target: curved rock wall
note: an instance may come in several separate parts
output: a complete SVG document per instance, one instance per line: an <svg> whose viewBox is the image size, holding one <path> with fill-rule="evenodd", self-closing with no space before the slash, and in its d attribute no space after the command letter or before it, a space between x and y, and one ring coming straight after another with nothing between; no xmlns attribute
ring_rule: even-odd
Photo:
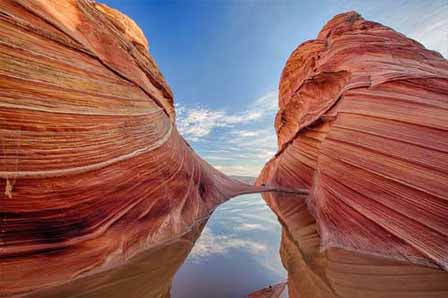
<svg viewBox="0 0 448 298"><path fill-rule="evenodd" d="M218 204L242 192L250 192L258 189L227 178L198 157L176 131L173 95L149 53L147 40L134 22L117 11L88 0L2 0L0 4L0 290L0 297L24 295L55 286L122 265L138 253L177 238L190 231L192 226L205 219Z"/></svg>
<svg viewBox="0 0 448 298"><path fill-rule="evenodd" d="M140 253L126 262L121 266L100 272L93 275L89 275L70 281L59 286L47 288L36 292L26 297L39 298L66 298L89 297L120 298L124 297L147 298L170 298L171 287L173 277L187 257L200 234L205 222L192 226L191 231L164 244L153 247Z"/></svg>
<svg viewBox="0 0 448 298"><path fill-rule="evenodd" d="M444 297L448 294L448 155L448 63L439 53L425 49L422 45L383 25L365 20L353 11L335 17L324 26L317 39L303 43L289 57L281 77L279 92L279 110L275 123L278 138L279 150L274 158L267 163L257 182L288 188L307 188L312 192L305 201L290 194L263 194L284 225L281 254L290 278L289 288L291 297Z"/></svg>

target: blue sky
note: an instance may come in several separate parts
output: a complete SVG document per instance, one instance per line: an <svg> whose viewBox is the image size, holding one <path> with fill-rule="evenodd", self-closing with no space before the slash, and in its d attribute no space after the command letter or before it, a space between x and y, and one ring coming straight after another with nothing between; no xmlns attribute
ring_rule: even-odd
<svg viewBox="0 0 448 298"><path fill-rule="evenodd" d="M301 43L310 39L314 39L324 24L335 14L353 9L362 14L364 18L380 22L399 31L448 57L448 1L425 0L377 1L330 0L322 1L283 1L248 1L187 1L103 0L102 2L127 14L142 28L149 42L151 52L174 93L178 118L179 130L201 156L215 166L228 174L256 176L263 165L276 152L276 139L273 127L273 121L277 107L277 91L279 78L285 62L291 52Z"/></svg>

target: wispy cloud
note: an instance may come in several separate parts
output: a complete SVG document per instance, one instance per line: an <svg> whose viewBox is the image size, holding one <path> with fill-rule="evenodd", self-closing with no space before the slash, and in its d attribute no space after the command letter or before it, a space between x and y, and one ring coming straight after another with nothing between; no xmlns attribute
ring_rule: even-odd
<svg viewBox="0 0 448 298"><path fill-rule="evenodd" d="M242 130L233 130L235 131L231 131L231 134L241 138L254 137L260 135L260 131L256 131Z"/></svg>
<svg viewBox="0 0 448 298"><path fill-rule="evenodd" d="M180 104L176 105L177 115L177 125L180 132L205 159L218 169L229 175L257 176L265 162L275 154L277 145L275 133L273 126L274 117L277 110L277 91L271 91L247 104L240 112L233 113L229 111L217 110L202 106L189 106Z"/></svg>
<svg viewBox="0 0 448 298"><path fill-rule="evenodd" d="M216 163L212 162L215 168L229 175L244 176L256 177L258 172L259 172L261 166L259 165L244 164L240 165L224 164Z"/></svg>
<svg viewBox="0 0 448 298"><path fill-rule="evenodd" d="M442 54L445 58L448 58L448 2L445 0L420 1L414 0L379 1L365 1L345 0L338 3L347 10L356 10L361 11L365 18L374 20L391 27L409 37L418 41L429 49L437 51Z"/></svg>
<svg viewBox="0 0 448 298"><path fill-rule="evenodd" d="M265 95L256 99L242 112L236 113L232 113L221 110L214 110L206 107L196 106L191 107L186 105L176 104L177 120L177 126L181 134L189 141L196 142L202 138L209 135L215 128L231 127L256 121L261 119L268 114L275 112L277 108L276 104L277 100L277 92L272 91ZM253 137L257 135L256 131L237 130L233 132L242 136L249 136Z"/></svg>
<svg viewBox="0 0 448 298"><path fill-rule="evenodd" d="M413 32L410 32L409 36L419 41L425 45L429 49L437 51L441 54L446 58L448 58L448 16L444 14L443 19L437 20L434 23L426 24ZM448 13L448 9L446 9L444 13ZM435 17L441 17L437 13Z"/></svg>
<svg viewBox="0 0 448 298"><path fill-rule="evenodd" d="M252 110L260 112L262 114L266 114L270 113L275 112L278 110L278 102L277 100L278 96L278 92L276 91L272 91L256 99L250 106Z"/></svg>
<svg viewBox="0 0 448 298"><path fill-rule="evenodd" d="M232 127L237 124L242 124L259 119L263 115L259 112L254 110L248 110L244 112L236 114L231 114L224 111L217 111L208 109L204 107L189 107L181 105L176 105L177 117L177 125L180 132L187 139L194 142L210 134L213 129L223 127Z"/></svg>
<svg viewBox="0 0 448 298"><path fill-rule="evenodd" d="M194 262L198 263L206 257L214 255L224 255L229 253L234 250L244 251L252 255L257 255L265 253L267 250L267 246L261 243L260 243L239 238L235 236L223 235L218 235L214 234L211 228L205 227L200 237L196 243L192 251L189 256L190 260Z"/></svg>
<svg viewBox="0 0 448 298"><path fill-rule="evenodd" d="M256 230L269 231L269 227L265 226L267 225L256 224L248 223L244 223L240 225L235 228L242 231L251 231Z"/></svg>
<svg viewBox="0 0 448 298"><path fill-rule="evenodd" d="M448 1L417 1L416 2L404 1L400 7L407 7L406 11L398 10L393 10L390 12L396 21L398 29L408 36L419 41L428 48L439 52L446 58L448 58Z"/></svg>

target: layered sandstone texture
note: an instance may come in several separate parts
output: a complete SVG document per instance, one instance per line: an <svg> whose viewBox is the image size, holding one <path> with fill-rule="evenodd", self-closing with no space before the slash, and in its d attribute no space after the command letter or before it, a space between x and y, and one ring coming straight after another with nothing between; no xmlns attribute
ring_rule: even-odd
<svg viewBox="0 0 448 298"><path fill-rule="evenodd" d="M117 266L92 275L87 275L83 277L69 281L58 286L46 288L36 292L26 297L39 298L88 298L92 297L117 298L129 297L142 298L170 298L171 287L173 278L176 272L183 263L190 252L195 242L199 236L206 221L193 225L190 231L180 237L178 237L167 243L150 248L130 259L121 266Z"/></svg>
<svg viewBox="0 0 448 298"><path fill-rule="evenodd" d="M286 282L282 282L274 285L270 285L269 287L258 290L252 293L247 296L249 298L279 298L284 297L284 296L286 292L287 284Z"/></svg>
<svg viewBox="0 0 448 298"><path fill-rule="evenodd" d="M208 216L217 205L230 197L256 188L228 178L208 165L196 155L176 130L172 93L148 51L148 42L134 22L117 11L89 0L1 0L0 5L0 280L0 297L35 295L40 298L39 292L78 279L107 271L125 264L139 253L177 238L190 231L192 225ZM158 297L166 294L166 287L160 287L161 293L147 292L148 297ZM143 297L142 292L128 292L126 297ZM91 288L88 296L103 297ZM169 286L174 271L163 281ZM111 297L110 282L105 297ZM99 281L98 288L106 287ZM176 265L183 262L176 258Z"/></svg>
<svg viewBox="0 0 448 298"><path fill-rule="evenodd" d="M264 197L279 217L284 227L281 253L283 262L289 273L289 297L448 297L448 171L448 62L438 53L427 49L417 42L383 25L365 20L355 12L349 12L335 17L324 26L317 39L303 43L291 54L282 73L279 90L279 109L275 123L279 149L275 157L269 161L258 178L258 183L289 188L307 188L311 193L305 201L291 194L265 194Z"/></svg>

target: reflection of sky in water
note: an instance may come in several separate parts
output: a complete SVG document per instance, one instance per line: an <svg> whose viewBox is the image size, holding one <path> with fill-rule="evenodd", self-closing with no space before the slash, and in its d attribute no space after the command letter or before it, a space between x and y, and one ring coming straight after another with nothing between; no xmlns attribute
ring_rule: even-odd
<svg viewBox="0 0 448 298"><path fill-rule="evenodd" d="M225 298L244 297L251 292L286 279L286 274L281 264L279 252L281 228L275 216L258 194L241 196L234 199L218 208L212 216L185 263L177 273L174 280L172 291L172 298Z"/></svg>

